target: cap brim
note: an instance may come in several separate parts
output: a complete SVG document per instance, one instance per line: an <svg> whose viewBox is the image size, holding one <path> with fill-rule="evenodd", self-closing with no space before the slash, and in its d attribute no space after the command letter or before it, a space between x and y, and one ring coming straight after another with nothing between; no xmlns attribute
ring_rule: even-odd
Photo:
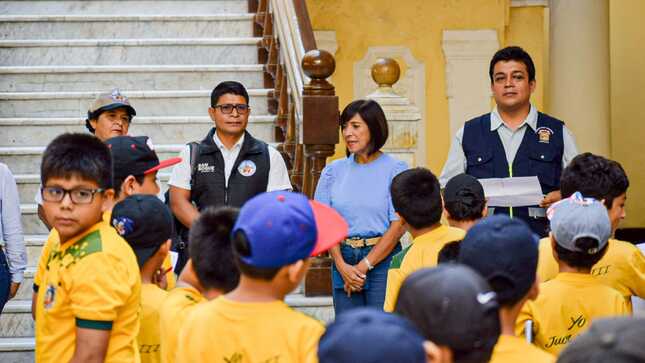
<svg viewBox="0 0 645 363"><path fill-rule="evenodd" d="M309 202L313 212L317 229L317 238L315 246L310 256L315 256L328 250L342 241L348 234L348 224L340 214L332 208L316 201L310 200Z"/></svg>
<svg viewBox="0 0 645 363"><path fill-rule="evenodd" d="M168 167L172 166L181 162L183 160L179 157L174 157L176 158L172 158L162 161L156 166L145 171L144 174L148 174L159 170Z"/></svg>
<svg viewBox="0 0 645 363"><path fill-rule="evenodd" d="M158 250L160 246L153 246L155 247L139 248L133 248L133 250L137 259L138 264L141 269L147 260Z"/></svg>

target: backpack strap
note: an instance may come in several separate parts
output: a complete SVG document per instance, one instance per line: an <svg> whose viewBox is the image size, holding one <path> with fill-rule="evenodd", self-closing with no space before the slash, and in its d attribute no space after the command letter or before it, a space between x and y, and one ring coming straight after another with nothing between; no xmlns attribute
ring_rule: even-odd
<svg viewBox="0 0 645 363"><path fill-rule="evenodd" d="M193 142L188 143L188 145L190 149L190 158L191 180L190 178L191 190L194 181L194 177L196 173L197 167L197 161L200 149L200 144L197 142L193 141Z"/></svg>

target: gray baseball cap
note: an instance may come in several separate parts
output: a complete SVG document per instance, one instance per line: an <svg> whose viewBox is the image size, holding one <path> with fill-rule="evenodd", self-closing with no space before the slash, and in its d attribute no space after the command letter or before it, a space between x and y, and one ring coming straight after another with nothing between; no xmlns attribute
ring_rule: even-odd
<svg viewBox="0 0 645 363"><path fill-rule="evenodd" d="M611 236L612 230L607 210L603 203L593 198L584 198L580 192L576 192L570 197L558 202L550 207L547 212L553 237L558 245L567 250L576 252L580 252L592 255L600 251L607 244L608 240ZM587 250L582 250L576 246L576 240L584 237L594 239L598 241L598 246Z"/></svg>

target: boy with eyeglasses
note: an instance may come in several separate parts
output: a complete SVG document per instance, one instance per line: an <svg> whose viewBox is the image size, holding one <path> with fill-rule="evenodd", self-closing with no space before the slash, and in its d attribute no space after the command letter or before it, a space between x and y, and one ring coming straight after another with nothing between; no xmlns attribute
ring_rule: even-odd
<svg viewBox="0 0 645 363"><path fill-rule="evenodd" d="M45 266L40 277L35 306L36 324L36 362L66 362L139 361L139 353L136 344L136 338L139 328L139 314L141 282L137 260L131 248L103 218L103 212L108 208L114 193L112 186L112 162L110 152L105 144L93 136L80 134L63 134L52 141L45 151L41 166L41 174L43 206L54 228L47 241L48 249Z"/></svg>
<svg viewBox="0 0 645 363"><path fill-rule="evenodd" d="M288 190L292 188L286 165L280 153L274 148L255 138L246 130L251 112L248 92L242 84L232 81L226 81L216 85L211 94L211 107L207 110L215 125L202 141L188 144L180 154L182 161L174 167L169 182L169 203L173 213L184 228L181 236L183 241L187 241L187 230L197 218L200 211L210 206L224 206L239 207L252 197L266 191Z"/></svg>

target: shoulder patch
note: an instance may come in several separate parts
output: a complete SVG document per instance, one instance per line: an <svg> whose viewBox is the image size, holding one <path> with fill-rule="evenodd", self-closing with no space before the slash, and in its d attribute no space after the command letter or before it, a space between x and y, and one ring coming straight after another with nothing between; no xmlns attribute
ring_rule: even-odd
<svg viewBox="0 0 645 363"><path fill-rule="evenodd" d="M390 265L389 269L399 269L406 255L412 246L412 244L407 247L398 253L393 256Z"/></svg>
<svg viewBox="0 0 645 363"><path fill-rule="evenodd" d="M83 258L91 254L102 251L102 242L99 229L95 231L90 233L75 243L66 250L63 255L62 259L65 265L69 265L74 263Z"/></svg>

